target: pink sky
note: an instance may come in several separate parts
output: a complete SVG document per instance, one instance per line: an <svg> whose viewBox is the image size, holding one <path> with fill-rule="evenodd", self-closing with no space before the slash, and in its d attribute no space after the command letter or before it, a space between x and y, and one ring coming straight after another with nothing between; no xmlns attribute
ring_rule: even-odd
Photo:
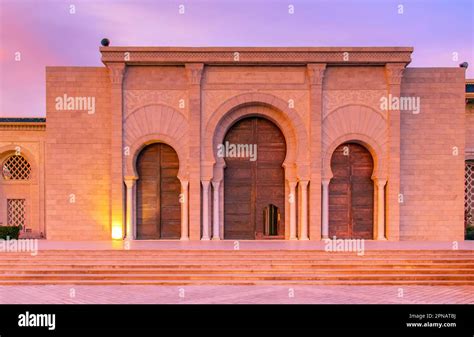
<svg viewBox="0 0 474 337"><path fill-rule="evenodd" d="M88 1L82 0L70 1L48 0L44 1L0 0L0 117L45 117L45 66L100 66L99 44L102 37L109 37L113 46L364 46L411 46L415 48L411 67L456 67L463 61L470 62L467 77L474 78L474 0L407 0L403 1L381 0L309 0L303 1L253 0L133 1ZM288 14L288 4L294 5L295 14ZM404 4L404 14L398 14L398 4ZM179 4L185 5L185 14L179 14ZM16 52L21 52L21 61L15 61ZM71 2L75 5L75 14L70 13ZM453 52L458 54L458 60L453 60Z"/></svg>

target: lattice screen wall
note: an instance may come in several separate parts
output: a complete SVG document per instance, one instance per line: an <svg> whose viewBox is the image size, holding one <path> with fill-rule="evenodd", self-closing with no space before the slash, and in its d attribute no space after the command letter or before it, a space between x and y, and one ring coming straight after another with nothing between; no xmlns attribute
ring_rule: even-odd
<svg viewBox="0 0 474 337"><path fill-rule="evenodd" d="M466 161L465 172L465 219L466 225L474 226L474 160L470 161Z"/></svg>
<svg viewBox="0 0 474 337"><path fill-rule="evenodd" d="M9 180L27 180L30 178L31 170L31 165L23 156L19 155L13 155L6 160L3 165L3 175L4 179Z"/></svg>
<svg viewBox="0 0 474 337"><path fill-rule="evenodd" d="M17 226L21 225L25 230L26 210L26 199L7 199L7 225L12 226Z"/></svg>

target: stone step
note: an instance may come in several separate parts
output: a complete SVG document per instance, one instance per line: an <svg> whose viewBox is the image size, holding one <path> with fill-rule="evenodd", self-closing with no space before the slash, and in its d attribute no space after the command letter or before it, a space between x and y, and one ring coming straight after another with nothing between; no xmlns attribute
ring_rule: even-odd
<svg viewBox="0 0 474 337"><path fill-rule="evenodd" d="M35 275L39 275L62 274L66 275L73 274L124 274L128 275L141 274L172 274L176 275L187 274L242 274L251 273L252 275L284 273L289 275L298 274L304 275L323 274L355 274L359 275L368 274L396 274L405 275L432 274L455 275L459 274L468 275L474 275L474 269L455 269L451 270L441 269L417 269L413 268L409 269L373 269L361 268L357 269L351 268L321 268L309 269L281 270L257 268L239 269L231 268L227 269L221 268L216 268L212 269L208 268L183 269L179 268L169 269L161 269L140 268L128 269L122 268L118 269L112 268L99 269L79 268L70 269L64 268L51 269L53 268L37 269L32 268L28 269L24 268L22 269L16 269L0 270L0 278L7 277L11 275L20 275L24 274Z"/></svg>
<svg viewBox="0 0 474 337"><path fill-rule="evenodd" d="M211 273L213 274L172 274L99 274L57 274L47 275L25 274L4 274L1 279L2 281L21 280L46 280L54 282L58 280L114 280L118 281L123 280L230 280L228 281L237 280L264 280L268 281L277 280L283 281L288 280L316 281L321 280L344 280L348 281L355 280L430 280L434 281L441 280L474 281L474 275L466 275L438 274L434 275L416 273L418 274L401 275L383 274L373 275L372 273L364 274L359 273L355 275L349 274L313 274L309 275L301 274L296 274L274 273L271 275L261 275L249 273L236 275Z"/></svg>
<svg viewBox="0 0 474 337"><path fill-rule="evenodd" d="M138 259L142 261L170 261L183 262L197 260L204 262L209 261L286 261L377 261L404 261L453 262L457 261L464 262L474 261L474 257L432 257L414 256L406 257L402 256L380 257L358 256L356 255L343 257L333 256L318 256L316 257L308 256L296 258L291 258L267 256L257 256L241 257L237 256L207 257L196 256L190 257L172 256L168 257L162 256L152 256L144 255L139 257L129 256L118 256L110 257L104 256L100 257L86 256L52 256L44 257L39 255L37 256L22 257L6 256L0 257L0 263L19 262L32 260L37 262L58 261L98 261L102 260L107 261L134 261Z"/></svg>
<svg viewBox="0 0 474 337"><path fill-rule="evenodd" d="M277 280L265 281L233 280L174 280L156 280L152 281L136 280L56 280L52 282L48 280L20 280L8 281L0 280L0 286L16 286L20 285L25 286L50 285L98 285L102 286L113 285L137 285L172 286L208 286L225 285L229 286L234 285L274 285L287 286L310 285L344 285L367 286L383 285L388 286L467 286L474 286L474 281L442 280L433 280L418 280L414 281L410 280L351 280L321 280L315 281L287 280L281 281Z"/></svg>
<svg viewBox="0 0 474 337"><path fill-rule="evenodd" d="M71 257L79 257L83 256L98 257L142 256L183 257L214 257L231 256L233 257L240 256L244 257L249 256L275 256L281 258L287 258L313 256L317 257L334 256L343 257L358 256L356 252L338 252L310 251L306 252L302 251L241 251L226 250L207 252L202 252L196 251L190 252L168 251L157 251L153 250L147 251L123 250L115 251L76 251L72 252L58 251L45 251L39 250L36 256L54 257L58 256ZM449 257L453 256L474 257L473 251L440 251L436 252L414 251L407 251L397 252L387 251L381 252L365 251L363 256L370 257L387 257L387 258L399 256L415 257L415 256L438 257ZM18 258L31 256L31 252L0 252L0 257L12 256Z"/></svg>
<svg viewBox="0 0 474 337"><path fill-rule="evenodd" d="M353 253L330 253L322 251L284 250L253 250L249 251L221 250L160 250L120 250L88 251L46 250L35 256L28 253L0 253L0 285L41 284L165 284L169 285L228 284L332 284L416 284L420 285L435 284L453 284L474 285L474 255L472 251L367 251L363 257Z"/></svg>
<svg viewBox="0 0 474 337"><path fill-rule="evenodd" d="M470 264L461 263L457 264L453 263L449 264L434 264L430 263L422 264L369 264L365 263L351 264L344 263L312 264L291 264L283 263L279 264L259 263L258 265L252 264L216 264L204 265L198 262L182 264L144 264L140 262L125 264L106 264L98 263L94 264L86 263L65 264L51 262L53 263L43 264L32 263L26 264L0 264L0 270L31 269L35 270L40 268L47 269L53 268L74 269L137 269L141 268L150 269L164 269L168 268L173 269L214 269L218 270L223 269L228 269L243 268L247 269L251 268L274 269L278 270L285 269L320 269L328 268L335 269L339 268L364 269L381 269L385 268L394 269L431 269L435 268L449 270L463 269L474 270L474 263Z"/></svg>

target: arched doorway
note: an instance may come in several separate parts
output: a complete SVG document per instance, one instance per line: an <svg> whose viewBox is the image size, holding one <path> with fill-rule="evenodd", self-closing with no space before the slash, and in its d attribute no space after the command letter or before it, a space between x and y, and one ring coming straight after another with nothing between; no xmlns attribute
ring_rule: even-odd
<svg viewBox="0 0 474 337"><path fill-rule="evenodd" d="M159 143L155 143L145 147L138 156L136 165L139 178L137 182L137 239L180 239L180 205L179 201L180 187L180 182L177 176L179 168L178 156L174 149L167 144Z"/></svg>
<svg viewBox="0 0 474 337"><path fill-rule="evenodd" d="M351 238L360 239L373 239L374 203L374 189L373 182L371 178L374 166L372 157L369 151L362 145L355 143L344 143L337 147L332 156L331 161L331 168L333 175L329 185L329 238L335 237L345 239Z"/></svg>
<svg viewBox="0 0 474 337"><path fill-rule="evenodd" d="M282 167L286 154L286 142L281 130L272 122L262 117L247 117L235 123L228 131L221 146L225 150L220 153L224 158L226 165L224 172L224 239L261 239L284 238L285 178L284 168Z"/></svg>

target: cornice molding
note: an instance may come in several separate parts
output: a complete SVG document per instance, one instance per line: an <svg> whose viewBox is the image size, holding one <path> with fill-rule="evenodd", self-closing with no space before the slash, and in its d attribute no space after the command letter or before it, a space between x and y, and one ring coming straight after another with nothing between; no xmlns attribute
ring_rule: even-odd
<svg viewBox="0 0 474 337"><path fill-rule="evenodd" d="M364 64L383 65L389 63L401 63L406 64L410 63L413 48L403 47L342 47L316 48L263 48L241 47L197 48L162 47L101 47L102 60L104 64L119 62L127 64L144 64L148 65L159 64L175 64L183 65L187 63L219 64L290 64L326 63L330 65L339 64ZM124 62L124 52L129 56Z"/></svg>
<svg viewBox="0 0 474 337"><path fill-rule="evenodd" d="M17 130L25 130L38 131L42 131L46 130L46 123L34 123L26 122L28 123L23 123L19 122L21 123L0 123L0 130L12 131Z"/></svg>

